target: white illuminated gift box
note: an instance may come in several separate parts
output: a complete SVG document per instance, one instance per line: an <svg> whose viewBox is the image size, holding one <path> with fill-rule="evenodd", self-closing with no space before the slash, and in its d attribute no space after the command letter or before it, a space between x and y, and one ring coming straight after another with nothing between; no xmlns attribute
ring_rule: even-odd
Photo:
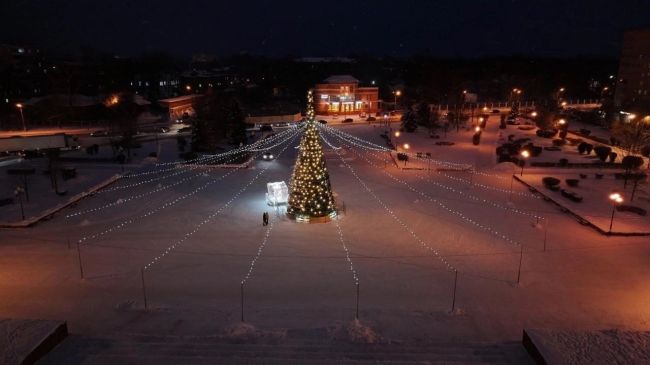
<svg viewBox="0 0 650 365"><path fill-rule="evenodd" d="M267 204L272 206L276 205L287 204L289 195L288 188L285 182L281 181L282 182L273 182L267 183L267 189L266 198Z"/></svg>

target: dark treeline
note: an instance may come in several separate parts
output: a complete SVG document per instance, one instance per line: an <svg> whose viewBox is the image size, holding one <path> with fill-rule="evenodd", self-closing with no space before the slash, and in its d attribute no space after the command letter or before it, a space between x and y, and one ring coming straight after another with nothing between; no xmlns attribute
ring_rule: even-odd
<svg viewBox="0 0 650 365"><path fill-rule="evenodd" d="M478 101L500 101L507 100L513 88L523 89L520 100L533 100L546 99L560 87L566 88L564 98L598 98L604 86L613 86L609 76L617 73L617 59L603 57L535 58L521 56L465 59L438 58L422 55L403 58L356 56L348 58L325 59L304 59L292 57L276 58L248 55L217 57L183 59L160 52L145 54L139 57L123 58L86 47L72 56L59 56L48 58L46 51L42 61L49 71L41 76L42 94L76 94L91 95L132 92L154 101L160 98L185 94L186 75L197 70L227 69L228 75L247 81L232 86L212 87L191 91L209 94L226 91L238 93L240 99L253 104L282 99L296 105L304 105L305 91L329 76L336 74L350 74L360 80L362 85L374 84L380 88L380 98L391 102L393 90L402 90L401 102L408 105L418 102L437 103L453 103L458 101L463 90L478 94ZM8 65L0 64L0 91L5 90L9 93L18 84L23 89L30 90ZM36 95L8 95L7 99L20 101ZM179 80L177 84L161 86L162 80ZM11 112L11 106L4 105L5 112Z"/></svg>

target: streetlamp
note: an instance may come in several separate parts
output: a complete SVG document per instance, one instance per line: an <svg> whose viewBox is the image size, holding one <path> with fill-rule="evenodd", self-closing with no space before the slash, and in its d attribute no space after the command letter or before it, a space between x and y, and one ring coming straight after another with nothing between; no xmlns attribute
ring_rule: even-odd
<svg viewBox="0 0 650 365"><path fill-rule="evenodd" d="M527 159L530 157L530 152L527 150L523 150L522 152L521 150L520 156L522 157L521 164L521 169L520 176L523 176L523 172L526 160Z"/></svg>
<svg viewBox="0 0 650 365"><path fill-rule="evenodd" d="M395 110L397 110L397 99L400 95L401 97L401 91L399 90L397 90L393 92L394 96L394 100Z"/></svg>
<svg viewBox="0 0 650 365"><path fill-rule="evenodd" d="M17 103L16 106L17 107L19 111L21 116L21 120L23 125L23 130L26 131L26 126L23 111L23 104L19 103Z"/></svg>
<svg viewBox="0 0 650 365"><path fill-rule="evenodd" d="M534 111L529 115L533 118L537 117L538 113Z"/></svg>
<svg viewBox="0 0 650 365"><path fill-rule="evenodd" d="M475 133L477 134L481 133L481 127L477 125L475 128Z"/></svg>
<svg viewBox="0 0 650 365"><path fill-rule="evenodd" d="M603 98L605 93L609 90L609 87L605 86L606 87L603 87L600 94L601 98Z"/></svg>
<svg viewBox="0 0 650 365"><path fill-rule="evenodd" d="M388 113L384 113L383 118L385 125L385 132L388 133L389 129L389 117Z"/></svg>
<svg viewBox="0 0 650 365"><path fill-rule="evenodd" d="M610 202L611 200L612 202L612 210L609 229L608 234L611 234L612 230L613 222L616 209L617 205L619 205L623 202L623 198L621 194L617 193L613 193L609 195Z"/></svg>

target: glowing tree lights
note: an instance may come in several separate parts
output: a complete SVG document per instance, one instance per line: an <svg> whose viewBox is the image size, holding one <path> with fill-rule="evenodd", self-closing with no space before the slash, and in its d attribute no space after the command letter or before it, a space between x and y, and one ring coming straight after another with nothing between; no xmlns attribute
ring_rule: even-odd
<svg viewBox="0 0 650 365"><path fill-rule="evenodd" d="M316 126L313 104L313 94L309 90L308 97L308 102L306 115L307 123L300 145L298 158L293 173L290 184L290 192L287 211L288 216L298 221L327 220L336 215L335 205L330 184L328 171L323 154L319 133Z"/></svg>

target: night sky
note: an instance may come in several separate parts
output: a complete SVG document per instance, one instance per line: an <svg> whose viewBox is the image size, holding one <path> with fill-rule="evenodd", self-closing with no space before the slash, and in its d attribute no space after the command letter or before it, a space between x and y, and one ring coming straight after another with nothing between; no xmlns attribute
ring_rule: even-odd
<svg viewBox="0 0 650 365"><path fill-rule="evenodd" d="M414 1L404 0L342 1L334 0L308 1L130 0L1 0L0 43L29 44L65 53L86 46L125 55L136 55L151 51L162 51L181 56L200 52L222 55L244 52L272 56L343 56L357 54L404 56L425 51L435 56L472 57L488 55L514 55L550 56L597 55L616 56L619 52L622 33L627 28L650 27L650 0L464 0Z"/></svg>

